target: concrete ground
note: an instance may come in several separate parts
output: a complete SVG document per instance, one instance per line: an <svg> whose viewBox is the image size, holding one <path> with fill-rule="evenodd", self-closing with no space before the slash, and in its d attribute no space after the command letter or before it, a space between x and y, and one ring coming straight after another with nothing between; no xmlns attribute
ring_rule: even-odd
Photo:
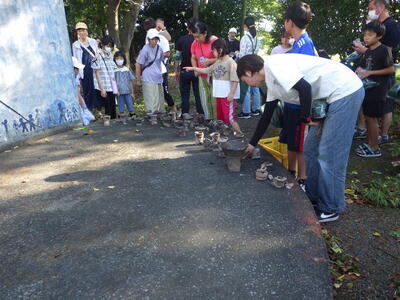
<svg viewBox="0 0 400 300"><path fill-rule="evenodd" d="M254 174L261 161L243 161L241 173L229 173L223 159L195 144L192 135L184 138L178 137L175 130L147 125L140 127L115 123L108 129L97 123L89 127L94 131L80 130L70 131L38 140L0 154L0 299L319 299L331 299L331 285L325 248L313 210L303 192L296 186L291 190L274 188L269 183L256 181ZM285 170L274 161L273 175L286 175ZM274 160L263 152L263 160Z"/></svg>

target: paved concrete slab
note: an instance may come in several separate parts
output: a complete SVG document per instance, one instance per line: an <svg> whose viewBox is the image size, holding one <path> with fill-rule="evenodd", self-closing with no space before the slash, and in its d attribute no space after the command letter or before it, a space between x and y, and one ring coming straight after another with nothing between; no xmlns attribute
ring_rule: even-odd
<svg viewBox="0 0 400 300"><path fill-rule="evenodd" d="M84 131L71 131L36 141L8 152L0 153L0 261L0 299L280 299L331 299L331 286L324 244L312 208L304 194L299 188L278 190L266 183L255 180L254 173L261 161L245 160L240 175L227 172L224 160L194 144L191 136L184 138L177 136L175 130L148 126L138 127L116 124L109 128L96 124L91 127L95 132L83 135ZM274 174L283 175L286 171L275 162ZM263 152L269 161L273 159Z"/></svg>

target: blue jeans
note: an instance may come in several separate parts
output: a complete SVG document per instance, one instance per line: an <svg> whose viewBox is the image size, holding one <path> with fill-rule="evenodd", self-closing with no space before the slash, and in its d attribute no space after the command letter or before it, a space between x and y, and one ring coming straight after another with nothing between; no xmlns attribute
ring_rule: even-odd
<svg viewBox="0 0 400 300"><path fill-rule="evenodd" d="M133 112L134 110L133 103L132 99L131 94L124 94L117 97L118 109L119 113L124 113L124 106L126 105L129 112Z"/></svg>
<svg viewBox="0 0 400 300"><path fill-rule="evenodd" d="M307 176L306 185L306 192L311 201L316 204L319 210L326 213L340 213L344 211L345 205L344 197L346 173L353 135L358 113L365 95L364 88L362 88L352 94L332 103L328 106L328 110L326 118L322 126L311 126L305 141L304 150Z"/></svg>
<svg viewBox="0 0 400 300"><path fill-rule="evenodd" d="M251 87L249 86L247 90L246 95L243 101L242 106L242 112L245 113L249 114L250 113L260 109L260 93L259 88L255 87ZM250 96L253 96L253 100L250 111Z"/></svg>

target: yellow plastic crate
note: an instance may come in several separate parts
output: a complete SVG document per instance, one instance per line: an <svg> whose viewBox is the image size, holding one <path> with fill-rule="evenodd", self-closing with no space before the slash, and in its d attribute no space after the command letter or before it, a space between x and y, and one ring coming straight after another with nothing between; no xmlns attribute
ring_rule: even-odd
<svg viewBox="0 0 400 300"><path fill-rule="evenodd" d="M275 158L287 169L288 169L288 154L287 145L279 142L279 137L273 137L271 138L261 139L258 144L267 151Z"/></svg>

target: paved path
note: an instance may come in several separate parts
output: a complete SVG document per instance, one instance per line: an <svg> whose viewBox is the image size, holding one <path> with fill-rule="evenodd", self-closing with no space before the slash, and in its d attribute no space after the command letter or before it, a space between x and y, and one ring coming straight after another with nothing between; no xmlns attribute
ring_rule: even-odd
<svg viewBox="0 0 400 300"><path fill-rule="evenodd" d="M0 299L241 299L331 299L331 286L323 241L312 208L299 188L278 190L266 183L255 181L254 172L260 161L245 160L241 174L228 173L223 159L193 144L192 136L185 138L178 137L173 129L146 126L138 127L115 124L109 129L96 124L91 127L95 132L83 135L84 131L70 131L33 142L8 152L0 153ZM286 173L276 162L273 171L277 175Z"/></svg>

